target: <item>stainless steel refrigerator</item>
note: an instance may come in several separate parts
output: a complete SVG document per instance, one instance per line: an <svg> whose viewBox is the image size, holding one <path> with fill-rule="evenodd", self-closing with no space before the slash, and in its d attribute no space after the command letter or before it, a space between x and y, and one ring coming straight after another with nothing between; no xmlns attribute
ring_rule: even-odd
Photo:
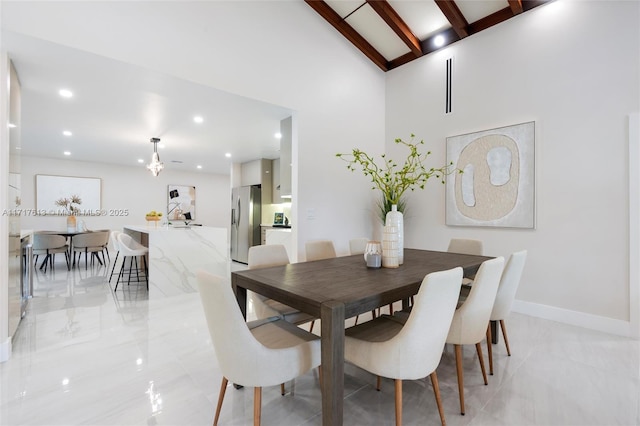
<svg viewBox="0 0 640 426"><path fill-rule="evenodd" d="M261 243L261 190L260 186L245 186L232 189L231 232L231 242L230 249L231 259L243 263L248 263L248 252L250 247Z"/></svg>

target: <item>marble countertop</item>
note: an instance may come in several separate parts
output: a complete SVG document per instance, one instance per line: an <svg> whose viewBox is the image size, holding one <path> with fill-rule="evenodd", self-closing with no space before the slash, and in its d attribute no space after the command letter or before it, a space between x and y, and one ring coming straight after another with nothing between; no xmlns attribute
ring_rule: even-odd
<svg viewBox="0 0 640 426"><path fill-rule="evenodd" d="M201 226L187 226L183 225L173 226L160 225L156 226L152 224L153 225L125 225L123 228L138 232L147 233L164 232L183 231L187 229L195 230L200 229L209 229L213 227Z"/></svg>

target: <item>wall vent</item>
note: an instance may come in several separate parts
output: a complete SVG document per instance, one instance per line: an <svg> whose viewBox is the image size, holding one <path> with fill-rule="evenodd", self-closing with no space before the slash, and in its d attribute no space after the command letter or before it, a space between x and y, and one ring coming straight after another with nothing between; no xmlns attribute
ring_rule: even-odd
<svg viewBox="0 0 640 426"><path fill-rule="evenodd" d="M448 114L452 112L452 66L453 58L446 59L446 93L445 110L445 114Z"/></svg>

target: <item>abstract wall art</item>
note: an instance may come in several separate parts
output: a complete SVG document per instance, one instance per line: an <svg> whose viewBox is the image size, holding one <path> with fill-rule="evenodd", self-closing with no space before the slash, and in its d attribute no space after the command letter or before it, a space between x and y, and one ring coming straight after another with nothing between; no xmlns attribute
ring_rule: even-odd
<svg viewBox="0 0 640 426"><path fill-rule="evenodd" d="M195 219L196 197L196 186L180 185L168 185L168 189L167 216L168 220L181 220L190 221Z"/></svg>
<svg viewBox="0 0 640 426"><path fill-rule="evenodd" d="M447 151L447 162L452 161L454 167L464 171L451 176L446 183L446 224L454 226L478 226L524 228L535 229L535 122L529 122L499 128L450 137L446 139Z"/></svg>

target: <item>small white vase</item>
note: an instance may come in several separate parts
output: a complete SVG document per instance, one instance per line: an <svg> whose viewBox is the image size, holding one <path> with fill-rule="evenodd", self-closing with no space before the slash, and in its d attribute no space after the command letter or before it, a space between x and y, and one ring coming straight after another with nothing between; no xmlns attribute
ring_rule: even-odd
<svg viewBox="0 0 640 426"><path fill-rule="evenodd" d="M398 239L398 261L399 265L403 264L403 214L397 210L397 205L392 205L392 210L387 213L386 217L385 226L392 226L397 229Z"/></svg>

